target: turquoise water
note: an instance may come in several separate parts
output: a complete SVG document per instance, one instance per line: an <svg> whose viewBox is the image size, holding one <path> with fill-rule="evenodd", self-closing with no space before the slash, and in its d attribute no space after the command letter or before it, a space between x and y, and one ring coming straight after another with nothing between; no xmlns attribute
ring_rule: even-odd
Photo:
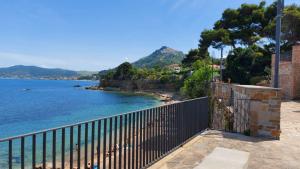
<svg viewBox="0 0 300 169"><path fill-rule="evenodd" d="M0 138L8 137L60 126L98 118L135 110L142 109L155 106L161 103L158 100L152 97L108 92L86 90L82 88L85 86L90 86L98 83L94 81L72 81L36 80L24 80L0 79ZM75 88L74 85L81 85L81 88Z"/></svg>
<svg viewBox="0 0 300 169"><path fill-rule="evenodd" d="M42 80L22 80L0 79L0 138L4 138L13 136L61 126L113 115L136 110L143 109L159 105L159 101L153 97L112 92L85 90L84 86L97 85L96 81L64 81ZM0 143L0 168L4 169L8 168L7 162L8 156L8 142ZM13 141L13 168L20 168L20 140ZM25 137L25 167L30 168L32 154L31 137ZM38 134L37 139L36 155L37 165L42 163L42 135ZM57 131L57 156L60 156L61 136L61 131ZM51 144L47 144L47 161L51 162ZM66 144L69 144L69 128L66 131ZM52 137L51 133L47 133L47 142L51 143ZM66 146L66 157L69 152L69 146ZM78 85L83 86L79 88L72 87ZM77 128L74 128L74 133L77 133ZM76 134L73 140L77 140ZM82 139L81 146L84 143ZM84 131L82 127L82 134Z"/></svg>

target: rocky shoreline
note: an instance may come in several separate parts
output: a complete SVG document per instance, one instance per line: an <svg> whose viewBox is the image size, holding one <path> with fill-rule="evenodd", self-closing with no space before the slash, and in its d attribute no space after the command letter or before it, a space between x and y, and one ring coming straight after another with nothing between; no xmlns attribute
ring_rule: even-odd
<svg viewBox="0 0 300 169"><path fill-rule="evenodd" d="M119 88L108 87L92 86L88 86L90 87L85 87L85 89L90 90L98 90L105 91L122 92L127 92L125 93L131 92L137 94L147 95L155 97L159 100L163 102L165 104L170 104L178 102L184 99L178 94L180 93L164 91L152 90L123 90Z"/></svg>

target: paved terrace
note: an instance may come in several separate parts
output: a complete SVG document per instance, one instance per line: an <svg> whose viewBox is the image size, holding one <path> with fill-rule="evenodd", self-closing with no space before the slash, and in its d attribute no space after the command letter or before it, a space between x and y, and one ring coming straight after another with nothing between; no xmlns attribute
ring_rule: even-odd
<svg viewBox="0 0 300 169"><path fill-rule="evenodd" d="M242 151L249 152L250 154L248 162L248 169L300 169L300 102L290 101L292 102L283 102L281 109L281 129L282 131L280 140L267 140L259 138L250 137L238 134L223 132L213 130L207 131L197 136L183 146L150 167L152 169L192 169L201 164L202 160L206 157L217 147L227 148Z"/></svg>

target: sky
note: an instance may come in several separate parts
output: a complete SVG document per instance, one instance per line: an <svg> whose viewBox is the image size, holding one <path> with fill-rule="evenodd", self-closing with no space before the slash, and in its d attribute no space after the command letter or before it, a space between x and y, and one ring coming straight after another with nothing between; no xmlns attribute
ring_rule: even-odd
<svg viewBox="0 0 300 169"><path fill-rule="evenodd" d="M32 65L50 68L62 68L74 70L84 70L97 71L115 67L121 63L127 61L132 62L148 55L162 46L167 46L187 53L192 48L197 48L201 31L212 28L215 21L221 18L222 12L228 8L236 8L243 3L259 3L261 0L1 0L0 11L0 67L16 65ZM300 0L285 0L286 4L296 3L300 4ZM212 55L218 55L219 51L212 51ZM272 0L267 0L267 4L273 2Z"/></svg>

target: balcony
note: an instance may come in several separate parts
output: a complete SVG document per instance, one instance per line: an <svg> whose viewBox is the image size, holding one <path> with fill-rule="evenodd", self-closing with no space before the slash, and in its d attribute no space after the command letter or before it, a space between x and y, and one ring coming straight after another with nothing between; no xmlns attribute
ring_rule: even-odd
<svg viewBox="0 0 300 169"><path fill-rule="evenodd" d="M140 111L132 112L102 119L98 119L71 125L4 139L0 139L0 169L28 168L39 169L78 169L82 168L86 169L113 168L146 168L176 149L185 143L198 133L208 128L208 97L196 99L162 106Z"/></svg>
<svg viewBox="0 0 300 169"><path fill-rule="evenodd" d="M300 163L300 102L291 101L289 102L283 102L281 109L281 129L282 131L280 140L269 139L256 137L251 137L241 134L216 130L209 130L200 134L199 134L187 143L149 168L152 169L200 169L200 167L208 156L217 148L224 148L232 150L236 150L249 153L249 158L248 158L244 168L251 169L299 169ZM211 168L206 169L212 169L218 164L218 160L216 158L215 164L212 164ZM225 156L225 159L229 161L235 161L229 156ZM227 168L224 165L220 168Z"/></svg>
<svg viewBox="0 0 300 169"><path fill-rule="evenodd" d="M281 118L280 122L281 130L280 139L261 137L260 133L266 134L263 126L258 131L252 129L259 120L253 121L252 116L247 116L246 121L242 121L243 117L239 113L241 109L244 114L249 114L252 110L251 104L255 103L253 108L258 109L258 100L253 101L249 100L234 101L234 107L228 110L228 106L222 106L233 114L231 126L224 122L224 117L219 124L209 114L209 98L205 97L148 109L80 123L0 140L0 169L23 169L27 168L40 169L85 169L138 168L165 169L214 169L218 168L279 169L285 168L298 169L300 165L300 102L282 102L281 107ZM258 136L246 136L245 130L249 128ZM244 109L239 106L245 106L250 109ZM227 111L219 111L224 115Z"/></svg>

